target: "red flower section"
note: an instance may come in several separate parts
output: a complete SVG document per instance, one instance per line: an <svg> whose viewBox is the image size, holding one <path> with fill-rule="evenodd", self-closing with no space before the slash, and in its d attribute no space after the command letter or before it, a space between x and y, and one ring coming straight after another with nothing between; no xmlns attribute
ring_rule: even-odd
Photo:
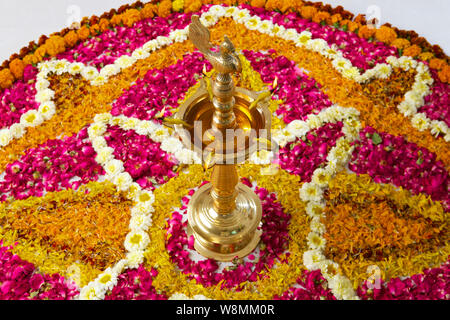
<svg viewBox="0 0 450 320"><path fill-rule="evenodd" d="M173 113L170 109L178 107L178 100L183 97L186 91L196 83L197 74L201 74L205 62L209 71L211 66L198 51L191 54L187 54L174 65L163 69L155 69L149 70L143 79L138 79L135 84L126 91L113 105L111 112L112 115L117 116L122 114L128 117L132 117L144 120L152 119L159 112L164 109L164 116L169 116Z"/></svg>
<svg viewBox="0 0 450 320"><path fill-rule="evenodd" d="M387 283L380 279L372 283L367 281L359 288L357 292L360 297L365 300L450 300L450 262L448 261L439 268L426 269L420 274L414 275L405 279L393 278Z"/></svg>
<svg viewBox="0 0 450 320"><path fill-rule="evenodd" d="M321 274L320 270L309 271L305 270L302 275L297 281L296 286L291 288L286 291L280 296L275 296L274 299L277 300L337 300L328 288L327 290L327 283L325 279Z"/></svg>
<svg viewBox="0 0 450 320"><path fill-rule="evenodd" d="M233 288L240 291L239 284L246 281L256 281L261 278L260 273L265 271L271 268L279 257L288 247L288 243L290 239L288 233L288 227L290 220L290 216L284 212L280 203L276 201L276 195L262 188L256 187L255 191L262 201L263 214L262 219L262 233L261 242L258 248L250 255L245 259L233 261L232 265L225 266L211 259L203 260L192 260L191 253L194 248L194 240L193 236L188 238L186 231L187 223L186 219L187 211L187 206L194 191L192 189L188 197L183 198L183 205L178 212L174 212L168 223L166 247L172 260L182 272L188 275L190 279L194 279L198 282L207 287L215 285L222 281L221 288ZM248 180L242 181L251 186ZM219 271L222 267L223 271Z"/></svg>
<svg viewBox="0 0 450 320"><path fill-rule="evenodd" d="M82 184L97 180L98 176L103 174L103 169L95 160L95 152L88 138L87 129L83 128L77 135L60 139L50 140L36 148L30 149L18 160L7 166L5 171L5 175L0 184L1 201L5 201L9 197L13 197L17 199L23 199L33 196L41 196L46 192L58 191L67 188L71 188L75 189Z"/></svg>
<svg viewBox="0 0 450 320"><path fill-rule="evenodd" d="M360 133L360 140L355 142L356 147L348 167L353 171L359 174L368 174L373 178L376 183L389 183L406 188L416 194L423 193L430 195L433 200L443 201L444 206L448 209L450 205L450 195L449 191L450 183L450 177L442 162L436 160L436 155L424 148L418 147L416 144L408 142L405 138L384 133L376 132L372 127L366 127Z"/></svg>
<svg viewBox="0 0 450 320"><path fill-rule="evenodd" d="M118 282L117 284L107 296L106 294L105 300L167 300L167 295L158 293L152 284L154 279L158 274L157 269L146 270L142 264L136 269L128 269L118 277Z"/></svg>
<svg viewBox="0 0 450 320"><path fill-rule="evenodd" d="M303 181L310 182L315 169L325 164L328 153L336 144L337 139L344 135L341 131L342 127L342 122L336 123L329 123L317 129L311 131L302 139L297 139L296 141L289 143L284 147L279 149L279 163L282 169L284 169L293 174L299 175Z"/></svg>
<svg viewBox="0 0 450 320"><path fill-rule="evenodd" d="M76 288L75 284L66 280L58 274L49 275L39 273L34 265L21 259L17 256L8 251L12 247L6 247L2 246L3 242L0 240L0 300L45 300L49 299L56 300L67 300L71 299L79 293Z"/></svg>
<svg viewBox="0 0 450 320"><path fill-rule="evenodd" d="M294 120L299 119L303 120L307 118L307 115L312 113L317 114L321 110L333 105L326 95L320 90L321 86L313 79L309 78L304 72L296 66L294 62L289 60L283 56L275 57L275 50L271 50L266 54L244 50L243 52L245 56L250 62L255 71L259 72L263 81L267 83L272 83L277 76L278 80L278 86L274 94L274 99L281 99L285 102L276 110L277 115L282 115L285 122L289 123Z"/></svg>
<svg viewBox="0 0 450 320"><path fill-rule="evenodd" d="M124 162L124 168L140 185L143 188L154 190L157 185L163 184L177 174L172 170L176 164L175 160L168 154L160 149L160 143L155 142L146 136L140 135L132 130L124 130L117 126L113 126L107 129L105 136L108 146L114 149L113 153L115 158Z"/></svg>
<svg viewBox="0 0 450 320"><path fill-rule="evenodd" d="M35 100L36 91L35 87L36 77L38 70L29 64L25 69L24 75L24 79L16 81L11 88L0 91L0 128L10 127L13 123L19 123L21 115L32 109L36 109L40 106Z"/></svg>

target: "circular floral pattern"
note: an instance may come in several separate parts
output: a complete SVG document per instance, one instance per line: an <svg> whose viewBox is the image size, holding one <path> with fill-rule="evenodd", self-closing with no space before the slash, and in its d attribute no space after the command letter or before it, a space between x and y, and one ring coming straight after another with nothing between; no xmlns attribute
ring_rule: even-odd
<svg viewBox="0 0 450 320"><path fill-rule="evenodd" d="M450 71L447 57L438 46L432 46L417 35L386 26L371 30L364 20L340 8L289 1L225 1L224 5L209 1L162 1L158 3L137 3L82 21L81 26L42 38L5 62L0 69L0 202L0 299L417 299L449 299L448 236L450 141L448 102ZM211 76L211 66L187 39L187 27L194 12L210 30L215 46L228 34L237 48L244 71L234 79L237 85L256 91L271 90L272 142L280 147L276 152L258 153L238 168L242 181L254 189L263 205L262 239L257 249L247 257L227 264L203 259L193 250L193 239L186 236L186 208L194 190L210 178L197 155L184 147L172 130L162 126L162 119L172 114L199 87L199 78Z"/></svg>

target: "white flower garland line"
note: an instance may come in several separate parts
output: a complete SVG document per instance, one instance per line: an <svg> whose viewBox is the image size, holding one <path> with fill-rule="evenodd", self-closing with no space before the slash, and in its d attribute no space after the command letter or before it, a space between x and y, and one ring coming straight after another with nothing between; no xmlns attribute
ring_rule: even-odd
<svg viewBox="0 0 450 320"><path fill-rule="evenodd" d="M310 225L310 232L307 237L307 241L309 250L304 253L303 259L303 263L309 271L320 269L322 274L328 283L328 286L337 299L356 300L359 298L353 289L351 281L346 277L337 273L339 269L339 265L335 262L326 258L324 254L324 250L326 246L326 240L323 236L326 230L324 225L321 220L325 206L325 201L323 194L333 176L338 172L344 169L351 157L354 147L350 145L358 136L361 126L358 118L358 111L352 109L337 107L332 107L323 111L317 115L317 119L311 121L313 122L318 121L317 126L319 123L343 121L343 129L344 136L340 138L336 141L336 146L332 148L327 156L328 163L325 168L317 168L313 173L312 180L308 183L304 183L300 189L300 196L301 200L307 203L306 210L307 214L312 218ZM294 125L299 127L300 131L304 136L309 130L306 122L302 124ZM316 128L316 122L314 126L309 124L310 129Z"/></svg>

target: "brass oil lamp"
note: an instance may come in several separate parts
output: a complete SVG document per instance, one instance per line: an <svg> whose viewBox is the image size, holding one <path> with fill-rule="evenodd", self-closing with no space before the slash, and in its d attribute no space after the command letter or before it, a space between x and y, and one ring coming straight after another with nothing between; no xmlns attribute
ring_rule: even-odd
<svg viewBox="0 0 450 320"><path fill-rule="evenodd" d="M248 159L258 149L258 140L262 138L270 140L271 115L267 101L259 101L258 93L234 86L231 74L241 72L241 63L232 43L226 36L218 52L211 51L209 30L200 23L198 16L193 16L189 29L189 38L198 49L213 66L215 73L211 80L211 90L208 91L205 81L194 94L182 104L174 118L187 125L175 124L174 128L182 140L185 146L194 150L204 159L207 153L207 162L213 164L211 178L211 182L200 187L193 196L188 206L188 233L195 237L195 250L205 257L221 261L232 261L235 257L242 258L252 252L260 241L261 231L257 229L261 222L262 210L260 199L250 188L239 182L236 164L241 163Z"/></svg>

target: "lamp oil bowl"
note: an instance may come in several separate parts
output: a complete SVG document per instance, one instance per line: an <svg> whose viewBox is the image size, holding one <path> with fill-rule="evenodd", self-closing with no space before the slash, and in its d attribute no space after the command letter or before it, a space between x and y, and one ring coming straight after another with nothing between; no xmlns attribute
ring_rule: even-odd
<svg viewBox="0 0 450 320"><path fill-rule="evenodd" d="M188 234L195 236L195 250L205 257L221 261L230 261L237 257L241 258L252 252L260 240L261 232L258 228L261 222L262 210L260 199L250 188L239 182L236 165L248 159L252 153L257 151L259 138L270 140L271 114L266 101L257 101L258 93L241 88L235 88L231 74L237 72L241 72L241 65L232 43L226 36L218 52L210 51L209 30L201 24L197 16L193 16L189 29L189 38L211 63L215 71L215 76L211 79L212 95L208 90L204 82L193 96L186 100L174 117L187 125L175 124L174 128L182 140L185 146L194 150L212 167L211 182L202 186L193 196L188 207ZM256 102L256 106L251 108L252 102Z"/></svg>

